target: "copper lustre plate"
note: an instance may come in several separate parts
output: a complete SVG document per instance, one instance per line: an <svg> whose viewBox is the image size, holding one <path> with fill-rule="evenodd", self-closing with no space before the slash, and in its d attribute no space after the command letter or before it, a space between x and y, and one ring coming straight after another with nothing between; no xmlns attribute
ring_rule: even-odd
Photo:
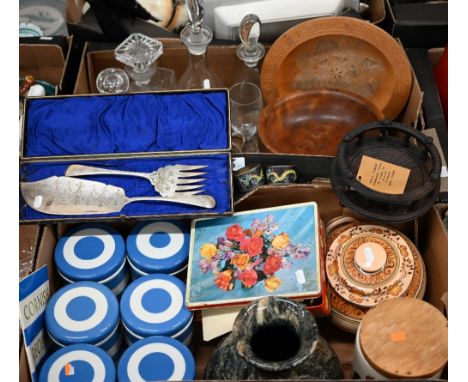
<svg viewBox="0 0 468 382"><path fill-rule="evenodd" d="M299 90L321 89L326 88L347 90L369 99L390 119L397 117L406 103L410 93L412 81L411 66L403 49L392 36L380 28L370 23L348 17L323 17L304 22L284 33L270 48L262 66L261 77L261 84L264 100L268 103Z"/></svg>

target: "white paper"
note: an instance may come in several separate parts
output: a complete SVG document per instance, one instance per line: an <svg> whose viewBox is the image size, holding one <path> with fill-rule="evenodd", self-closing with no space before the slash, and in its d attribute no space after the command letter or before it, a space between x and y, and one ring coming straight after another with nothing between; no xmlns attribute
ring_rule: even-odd
<svg viewBox="0 0 468 382"><path fill-rule="evenodd" d="M204 341L209 341L232 331L233 324L238 314L242 307L237 306L235 307L231 307L215 308L204 310L202 310L202 319L203 337Z"/></svg>
<svg viewBox="0 0 468 382"><path fill-rule="evenodd" d="M233 158L232 163L232 169L233 171L237 171L242 168L245 167L245 158L243 157L235 157L237 158Z"/></svg>

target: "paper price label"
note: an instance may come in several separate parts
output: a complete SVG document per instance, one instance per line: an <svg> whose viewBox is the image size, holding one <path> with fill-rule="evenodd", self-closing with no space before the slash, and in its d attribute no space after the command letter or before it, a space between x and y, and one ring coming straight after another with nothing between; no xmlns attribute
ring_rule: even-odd
<svg viewBox="0 0 468 382"><path fill-rule="evenodd" d="M363 155L356 179L365 186L375 191L393 195L403 194L410 174L410 169L395 165L391 163Z"/></svg>
<svg viewBox="0 0 468 382"><path fill-rule="evenodd" d="M233 171L237 171L244 167L245 167L245 158L243 157L235 157L237 158L233 158L232 163L232 169Z"/></svg>

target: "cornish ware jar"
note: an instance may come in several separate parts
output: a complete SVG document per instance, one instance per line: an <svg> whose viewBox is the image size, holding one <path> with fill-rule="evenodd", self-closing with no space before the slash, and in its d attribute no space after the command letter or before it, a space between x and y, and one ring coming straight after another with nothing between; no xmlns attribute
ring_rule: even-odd
<svg viewBox="0 0 468 382"><path fill-rule="evenodd" d="M131 274L133 279L149 274L160 273L171 274L175 275L186 268L188 260L190 235L189 226L181 221L160 221L156 222L146 222L136 225L127 238L126 244L129 264L131 268Z"/></svg>
<svg viewBox="0 0 468 382"><path fill-rule="evenodd" d="M66 286L57 291L50 299L47 305L45 313L45 322L48 333L54 343L59 347L63 347L74 344L85 343L97 346L104 350L112 357L117 357L121 341L119 327L119 305L116 297L110 289L101 284L95 282L81 281Z"/></svg>
<svg viewBox="0 0 468 382"><path fill-rule="evenodd" d="M193 356L187 347L179 341L167 337L153 336L138 341L131 345L123 354L119 362L117 371L119 382L161 381L168 380L174 380L178 381L195 379L195 362Z"/></svg>
<svg viewBox="0 0 468 382"><path fill-rule="evenodd" d="M186 344L191 342L193 314L184 305L185 293L185 284L174 276L162 274L156 274L141 277L131 283L123 293L120 303L121 318L125 332L125 339L128 344L133 343L140 339L151 336L165 336L174 338Z"/></svg>
<svg viewBox="0 0 468 382"><path fill-rule="evenodd" d="M79 281L93 281L98 282L110 288L115 295L119 296L126 286L129 278L128 272L125 265L126 261L125 252L125 243L122 237L116 230L109 226L102 224L82 224L70 230L60 238L56 246L54 256L58 272L63 279L68 283Z"/></svg>
<svg viewBox="0 0 468 382"><path fill-rule="evenodd" d="M325 340L319 334L315 319L306 309L304 305L284 298L271 296L258 299L242 309L235 320L232 333L219 344L212 355L205 369L204 379L233 380L262 379L340 379L344 378L340 363L335 353Z"/></svg>
<svg viewBox="0 0 468 382"><path fill-rule="evenodd" d="M328 223L327 230L327 247L326 268L327 278L330 285L329 292L332 314L332 321L341 328L355 334L363 317L369 309L385 300L405 296L423 299L426 287L426 271L421 255L413 243L402 233L392 228L378 225L364 224L352 218L346 217L341 217Z"/></svg>
<svg viewBox="0 0 468 382"><path fill-rule="evenodd" d="M114 363L108 354L103 350L97 347L87 344L77 344L62 348L51 355L45 362L41 368L39 376L39 382L82 382L91 381L112 382L116 382L116 372Z"/></svg>
<svg viewBox="0 0 468 382"><path fill-rule="evenodd" d="M353 365L353 376L364 379L376 379L380 380L408 378L439 378L448 360L448 322L441 312L427 302L405 297L385 301L369 311L365 316L360 324L356 338Z"/></svg>

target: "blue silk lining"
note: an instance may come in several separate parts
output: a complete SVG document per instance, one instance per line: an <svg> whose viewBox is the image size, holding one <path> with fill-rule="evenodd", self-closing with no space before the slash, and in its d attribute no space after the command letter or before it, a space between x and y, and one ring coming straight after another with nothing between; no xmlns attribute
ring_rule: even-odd
<svg viewBox="0 0 468 382"><path fill-rule="evenodd" d="M226 91L215 90L205 92L199 91L176 93L164 93L100 96L83 96L56 98L29 99L25 125L25 144L23 157L34 157L94 154L129 153L198 150L220 150L228 148L228 97Z"/></svg>
<svg viewBox="0 0 468 382"><path fill-rule="evenodd" d="M222 154L207 154L176 157L163 157L98 160L74 162L41 162L22 164L20 177L22 181L34 181L47 178L51 176L63 176L68 166L73 163L121 170L145 172L150 172L167 165L174 164L208 165L203 176L205 193L214 197L216 201L216 208L208 209L180 204L163 202L136 202L126 205L121 212L99 215L82 215L83 218L97 217L142 216L185 214L222 213L231 211L231 188L229 183L230 163L228 153ZM158 196L151 183L143 178L122 176L107 176L87 176L81 178L102 182L124 188L127 197L142 196ZM42 213L32 209L21 199L20 204L20 220L64 219L69 218L79 219L79 216L50 215Z"/></svg>

